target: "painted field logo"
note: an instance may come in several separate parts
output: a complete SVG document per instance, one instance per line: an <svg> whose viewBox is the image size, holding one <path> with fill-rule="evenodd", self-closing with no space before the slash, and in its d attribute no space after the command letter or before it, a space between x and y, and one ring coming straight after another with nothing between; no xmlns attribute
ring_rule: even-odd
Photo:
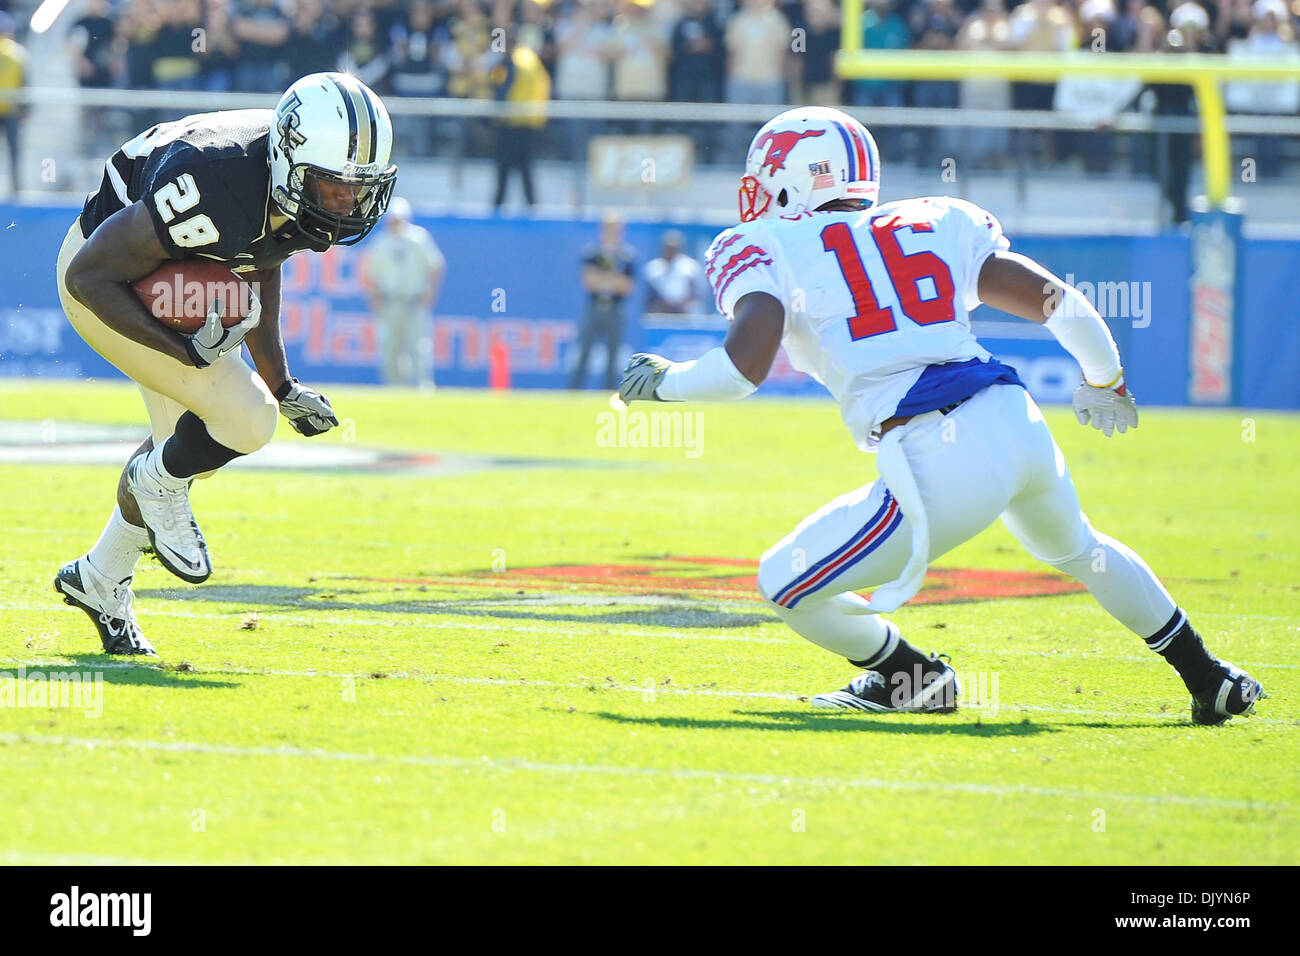
<svg viewBox="0 0 1300 956"><path fill-rule="evenodd" d="M540 591L576 591L597 596L611 594L657 596L762 603L757 588L757 564L754 560L701 557L646 558L629 564L582 564L516 568L503 572L487 570L416 579L365 579L385 582L482 588L535 594ZM1084 588L1072 579L1056 573L956 568L930 568L923 590L912 600L911 604L951 604L1010 598L1036 597L1081 592Z"/></svg>

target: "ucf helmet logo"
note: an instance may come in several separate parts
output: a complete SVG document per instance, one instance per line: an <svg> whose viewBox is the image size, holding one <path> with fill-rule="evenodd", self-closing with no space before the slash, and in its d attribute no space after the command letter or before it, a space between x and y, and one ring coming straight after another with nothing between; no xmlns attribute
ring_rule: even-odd
<svg viewBox="0 0 1300 956"><path fill-rule="evenodd" d="M300 118L298 112L301 102L296 92L287 102L283 104L277 116L276 127L280 137L280 148L287 154L291 154L295 148L304 144L308 140L300 130Z"/></svg>
<svg viewBox="0 0 1300 956"><path fill-rule="evenodd" d="M816 137L824 135L825 130L815 129L801 132L793 130L774 131L764 134L755 145L755 150L762 150L766 145L766 152L758 170L769 168L771 173L784 169L786 159L790 151L797 142L806 137Z"/></svg>

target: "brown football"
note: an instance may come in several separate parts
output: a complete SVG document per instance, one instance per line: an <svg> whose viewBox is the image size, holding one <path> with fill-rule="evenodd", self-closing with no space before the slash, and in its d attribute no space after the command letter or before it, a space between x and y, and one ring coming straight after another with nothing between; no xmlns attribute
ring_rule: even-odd
<svg viewBox="0 0 1300 956"><path fill-rule="evenodd" d="M204 260L165 261L157 270L133 282L132 287L147 310L161 323L182 333L191 334L201 328L213 306L220 304L223 324L226 328L235 325L249 314L255 292L241 277L222 264Z"/></svg>

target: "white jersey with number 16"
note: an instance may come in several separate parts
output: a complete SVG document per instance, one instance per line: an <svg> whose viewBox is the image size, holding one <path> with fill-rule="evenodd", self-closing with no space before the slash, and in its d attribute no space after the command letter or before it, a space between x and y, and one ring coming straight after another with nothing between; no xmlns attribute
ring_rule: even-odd
<svg viewBox="0 0 1300 956"><path fill-rule="evenodd" d="M969 314L978 304L978 273L990 253L1010 246L994 216L967 201L946 197L927 197L893 202L860 212L815 212L742 224L720 233L706 255L706 269L719 310L731 320L737 300L751 292L765 292L781 301L786 314L782 343L793 366L819 380L840 403L842 415L857 444L866 451L875 448L870 433L891 416L928 366L991 357L971 333Z"/></svg>

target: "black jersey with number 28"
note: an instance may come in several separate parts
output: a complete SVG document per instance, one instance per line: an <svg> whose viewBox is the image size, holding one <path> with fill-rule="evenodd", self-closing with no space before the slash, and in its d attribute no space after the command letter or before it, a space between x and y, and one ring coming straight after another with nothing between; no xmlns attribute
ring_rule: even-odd
<svg viewBox="0 0 1300 956"><path fill-rule="evenodd" d="M152 127L125 144L108 159L100 188L88 197L81 216L82 231L88 237L107 217L140 200L148 211L166 254L173 259L201 257L238 267L273 268L298 251L322 251L328 246L308 239L290 224L278 236L271 233L269 218L270 179L267 137L275 115L273 110L241 110L198 114Z"/></svg>

